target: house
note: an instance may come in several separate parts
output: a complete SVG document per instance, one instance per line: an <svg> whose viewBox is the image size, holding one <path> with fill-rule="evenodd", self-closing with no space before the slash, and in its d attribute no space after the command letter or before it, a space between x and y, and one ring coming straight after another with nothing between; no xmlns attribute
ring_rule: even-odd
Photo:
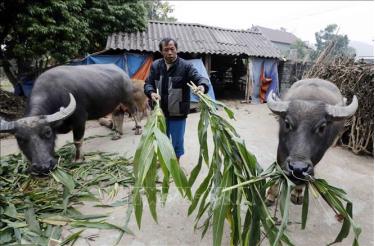
<svg viewBox="0 0 375 246"><path fill-rule="evenodd" d="M287 32L285 28L280 28L280 30L259 26L252 26L249 30L254 31L260 32L269 39L274 46L278 49L279 49L281 53L285 56L288 56L290 52L291 46L294 42L295 43L298 39L293 33Z"/></svg>
<svg viewBox="0 0 375 246"><path fill-rule="evenodd" d="M278 91L278 75L277 68L282 55L262 33L255 31L227 29L199 24L154 21L150 21L143 32L125 33L115 33L108 37L106 48L100 55L114 56L117 55L134 55L150 57L154 60L162 57L159 51L159 43L163 38L168 37L174 38L178 44L178 55L183 58L189 60L193 59L201 61L212 84L214 91L218 98L237 95L243 98L248 102L250 97L254 98L253 102L257 102L261 91L260 81L267 78L269 82L268 89ZM143 72L149 72L140 66ZM264 98L267 91L262 94Z"/></svg>

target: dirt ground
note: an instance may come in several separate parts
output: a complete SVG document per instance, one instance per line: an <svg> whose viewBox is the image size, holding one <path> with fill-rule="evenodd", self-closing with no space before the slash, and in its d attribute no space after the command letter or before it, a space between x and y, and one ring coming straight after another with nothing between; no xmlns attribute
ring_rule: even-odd
<svg viewBox="0 0 375 246"><path fill-rule="evenodd" d="M343 188L353 202L354 220L361 226L360 245L374 245L374 183L373 158L366 156L358 156L341 147L334 147L329 149L320 163L316 168L316 177L324 178L331 184ZM135 235L125 235L118 245L130 245L134 246L149 245L212 245L212 234L209 230L205 237L201 240L201 232L193 230L195 214L189 217L187 215L189 205L188 201L183 199L172 185L168 199L165 207L158 206L158 224L154 222L146 206L144 208L141 230L137 227L134 215L130 218L129 227ZM246 105L233 102L228 102L235 112L236 118L233 124L240 135L245 141L248 148L256 157L261 166L265 168L273 162L276 155L278 126L274 116L270 112L265 105ZM320 199L316 199L310 196L310 206L307 227L303 232L300 228L301 214L301 207L292 205L290 213L290 224L288 228L288 233L295 245L304 245L308 246L325 245L334 240L341 227L340 223L335 220L332 210ZM132 131L133 123L126 121L124 125L124 137L117 141L111 141L110 136L91 139L84 143L83 151L99 151L117 152L129 157L134 155L140 136L135 136ZM197 134L197 126L199 118L199 113L189 114L185 138L185 154L181 159L181 165L188 174L195 165L198 159L199 149ZM96 235L95 241L80 239L75 245L113 245L120 233L116 231L90 229L85 231L84 236ZM110 213L109 222L121 225L125 223L127 206L123 206L109 209L95 208L88 203L78 208L84 213ZM85 137L108 134L109 130L101 126L95 121L89 121L87 125ZM18 152L15 138L1 139L1 156ZM222 245L230 245L230 229L225 225ZM73 139L70 134L60 135L57 142L58 147ZM201 183L207 172L207 168L203 168L195 184ZM353 232L350 232L350 238L338 245L351 245ZM128 191L124 190L119 198L126 196ZM262 245L269 245L266 241ZM144 119L142 125L146 124Z"/></svg>

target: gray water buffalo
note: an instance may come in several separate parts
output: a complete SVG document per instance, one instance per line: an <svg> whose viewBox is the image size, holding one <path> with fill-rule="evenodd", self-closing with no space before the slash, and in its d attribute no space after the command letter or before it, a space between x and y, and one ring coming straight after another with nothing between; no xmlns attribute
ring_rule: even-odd
<svg viewBox="0 0 375 246"><path fill-rule="evenodd" d="M326 151L340 134L344 127L345 119L350 117L357 111L358 103L356 96L354 96L350 105L346 105L346 100L342 95L336 85L328 81L319 79L306 79L295 82L287 92L280 100L274 93L269 93L267 100L267 105L271 111L279 116L279 143L277 151L277 162L292 181L298 185L302 184L308 179L314 176L314 167L322 158ZM302 204L302 190L303 186L297 186L292 195L292 203ZM276 187L272 187L268 192L267 198L268 203L272 203L275 199L277 191Z"/></svg>
<svg viewBox="0 0 375 246"><path fill-rule="evenodd" d="M32 90L28 103L24 117L15 121L10 122L0 119L0 132L10 132L15 135L19 148L31 163L29 170L33 175L45 175L57 165L54 150L56 134L67 133L72 130L76 149L75 160L83 159L81 148L85 130L85 124L87 120L100 118L112 112L121 103L127 106L131 113L136 113L136 107L133 97L133 85L127 74L123 70L112 64L100 65L64 66L55 67L41 74L37 79ZM124 116L124 112L119 111L114 113L114 119L119 119ZM120 124L116 132L121 132Z"/></svg>

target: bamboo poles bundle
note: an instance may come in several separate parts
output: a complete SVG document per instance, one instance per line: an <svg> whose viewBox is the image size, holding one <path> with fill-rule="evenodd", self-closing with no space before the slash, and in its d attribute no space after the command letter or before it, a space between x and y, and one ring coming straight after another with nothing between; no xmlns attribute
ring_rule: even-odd
<svg viewBox="0 0 375 246"><path fill-rule="evenodd" d="M374 126L374 68L372 64L370 64L355 62L353 58L343 57L329 57L333 49L334 43L333 41L322 53L314 65L304 76L304 78L313 78L315 77L331 81L336 84L344 96L350 100L355 94L357 97L359 102L359 106L355 115L345 123L345 130L341 136L338 143L346 147L356 154L368 154L373 155L373 142L374 134L373 130Z"/></svg>

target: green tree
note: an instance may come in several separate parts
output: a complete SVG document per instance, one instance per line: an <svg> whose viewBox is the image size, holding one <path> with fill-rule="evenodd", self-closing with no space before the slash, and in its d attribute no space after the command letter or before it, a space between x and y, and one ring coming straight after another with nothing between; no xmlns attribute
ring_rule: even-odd
<svg viewBox="0 0 375 246"><path fill-rule="evenodd" d="M300 60L305 59L312 51L312 49L311 49L307 46L305 42L299 39L297 39L292 45L291 43L290 50L296 50L297 54L297 56L296 58Z"/></svg>
<svg viewBox="0 0 375 246"><path fill-rule="evenodd" d="M315 47L316 45L316 50L313 55L313 58L317 58L317 57L326 47L331 41L335 41L336 43L335 47L333 51L332 56L338 56L340 55L349 56L353 55L354 49L350 47L349 46L349 39L347 35L343 35L337 34L338 32L338 26L335 24L331 24L324 28L326 29L320 30L321 31L315 33L316 42Z"/></svg>
<svg viewBox="0 0 375 246"><path fill-rule="evenodd" d="M36 75L47 67L64 63L72 58L81 57L86 54L101 50L105 47L107 36L114 32L142 30L146 25L146 9L143 2L132 0L38 0L34 1L18 0L3 0L0 4L0 46L0 64L13 86L20 82L25 75Z"/></svg>
<svg viewBox="0 0 375 246"><path fill-rule="evenodd" d="M158 0L153 0L151 1L147 1L145 2L145 6L147 10L147 16L149 20L164 21L175 22L178 20L174 17L170 16L169 15L173 13L174 9L173 6L169 5L169 2Z"/></svg>

